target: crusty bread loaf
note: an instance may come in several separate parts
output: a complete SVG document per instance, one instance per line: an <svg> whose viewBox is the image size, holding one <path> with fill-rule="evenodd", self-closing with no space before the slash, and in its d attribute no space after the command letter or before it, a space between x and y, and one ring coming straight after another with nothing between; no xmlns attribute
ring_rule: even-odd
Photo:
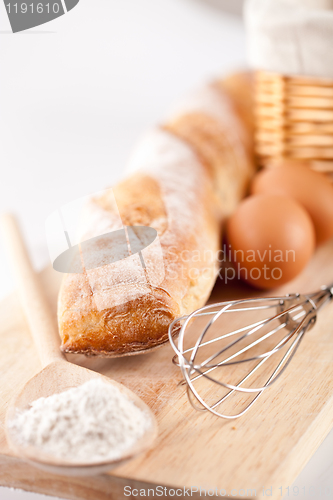
<svg viewBox="0 0 333 500"><path fill-rule="evenodd" d="M91 200L83 224L82 241L108 231L119 229L119 215L124 226L149 226L156 229L158 236L155 242L142 250L145 268L138 254L94 269L87 270L82 274L65 274L59 296L58 317L63 351L112 356L142 352L159 345L167 340L168 326L172 320L203 305L207 299L215 282L217 270L216 258L220 244L222 222L233 210L244 193L253 170L251 133L249 124L241 115L246 113L242 100L237 100L222 82L216 82L186 102L175 111L163 127L157 128L145 136L139 144L130 161L131 175L103 196ZM240 75L237 81L246 81L247 76ZM244 82L244 90L249 94L249 88ZM114 197L120 213L115 210Z"/></svg>

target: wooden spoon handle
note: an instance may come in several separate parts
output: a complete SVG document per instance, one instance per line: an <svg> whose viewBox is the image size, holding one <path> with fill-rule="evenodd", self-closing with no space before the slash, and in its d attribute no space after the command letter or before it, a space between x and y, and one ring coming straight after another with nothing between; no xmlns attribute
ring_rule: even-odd
<svg viewBox="0 0 333 500"><path fill-rule="evenodd" d="M11 214L3 214L0 220L2 233L4 238L5 247L15 276L22 306L25 314L43 367L56 360L65 359L59 348L60 340L57 328L38 277L33 268L27 252L19 226L15 217Z"/></svg>

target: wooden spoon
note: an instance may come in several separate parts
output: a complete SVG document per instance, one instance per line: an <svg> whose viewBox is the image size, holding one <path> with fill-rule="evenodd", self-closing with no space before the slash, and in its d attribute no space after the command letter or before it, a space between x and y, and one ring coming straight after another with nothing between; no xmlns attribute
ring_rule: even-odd
<svg viewBox="0 0 333 500"><path fill-rule="evenodd" d="M136 395L124 386L104 376L68 362L59 348L59 337L57 328L37 276L33 269L16 220L12 214L6 214L1 217L1 226L5 243L17 282L20 298L39 356L43 369L38 374L28 381L20 393L13 398L8 408L6 418L6 430L7 440L15 453L34 465L53 473L67 475L77 475L98 474L117 466L150 448L157 434L157 422L149 407ZM142 437L120 459L87 463L80 461L63 460L46 453L39 448L31 446L23 446L17 438L15 431L11 430L8 423L18 411L28 408L33 401L41 397L47 397L81 385L89 380L100 377L104 382L114 385L143 411L151 421L151 425Z"/></svg>

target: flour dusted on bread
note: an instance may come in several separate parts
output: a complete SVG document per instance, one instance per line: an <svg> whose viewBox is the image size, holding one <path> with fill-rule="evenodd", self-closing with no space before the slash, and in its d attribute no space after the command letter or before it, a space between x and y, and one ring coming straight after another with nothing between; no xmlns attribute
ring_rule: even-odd
<svg viewBox="0 0 333 500"><path fill-rule="evenodd" d="M193 226L196 222L196 217L193 217L197 198L198 184L202 175L202 171L203 167L194 152L188 145L172 134L160 128L155 128L142 137L131 155L128 166L129 173L142 171L153 177L160 184L163 203L167 210L167 216L172 219L172 223L179 225L183 231L187 224ZM173 225L169 224L169 231ZM174 234L174 240L178 237ZM172 234L167 237L172 238ZM206 185L201 187L205 189Z"/></svg>
<svg viewBox="0 0 333 500"><path fill-rule="evenodd" d="M229 116L229 121L228 126L234 134L237 129L236 123L237 117L232 112L232 103L227 95L222 94L213 84L210 84L193 91L183 97L178 104L173 107L167 117L167 123L172 121L180 116L189 114L194 112L203 114L215 118L218 122L226 124L226 116Z"/></svg>

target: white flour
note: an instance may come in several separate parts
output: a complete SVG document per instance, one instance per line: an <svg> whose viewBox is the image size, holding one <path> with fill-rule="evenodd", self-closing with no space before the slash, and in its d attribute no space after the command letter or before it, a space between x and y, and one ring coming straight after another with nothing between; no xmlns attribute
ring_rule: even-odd
<svg viewBox="0 0 333 500"><path fill-rule="evenodd" d="M27 410L17 414L10 424L11 429L16 430L18 438L23 445L31 445L35 447L40 447L43 451L56 457L69 459L77 461L87 461L92 462L118 458L140 438L151 424L150 417L125 396L115 387L96 378L80 386L46 398L41 398L33 402Z"/></svg>

